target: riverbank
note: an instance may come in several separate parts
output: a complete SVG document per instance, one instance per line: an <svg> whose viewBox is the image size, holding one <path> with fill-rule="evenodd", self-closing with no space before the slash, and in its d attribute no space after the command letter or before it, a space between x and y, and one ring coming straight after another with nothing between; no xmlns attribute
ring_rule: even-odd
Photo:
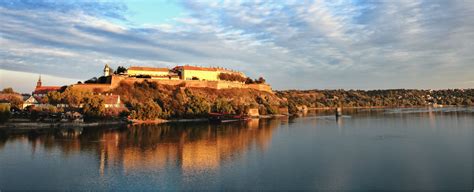
<svg viewBox="0 0 474 192"><path fill-rule="evenodd" d="M470 106L460 105L439 105L435 106L431 105L421 105L419 106L367 106L349 107L309 107L306 109L311 110L333 110L337 108L348 109L380 109L399 108L438 108L457 107L468 107Z"/></svg>
<svg viewBox="0 0 474 192"><path fill-rule="evenodd" d="M18 121L8 122L4 124L0 124L0 130L14 130L22 132L25 132L33 130L56 129L78 128L89 127L95 127L117 125L125 125L132 124L130 125L152 124L173 123L196 122L207 122L210 120L207 118L196 118L192 119L170 119L168 120L164 119L146 120L142 120L132 119L127 121L117 120L102 121L90 122L40 122L22 121ZM258 119L265 119L281 117L289 115L276 114L278 115L262 115L251 118Z"/></svg>
<svg viewBox="0 0 474 192"><path fill-rule="evenodd" d="M52 122L54 123L48 122L8 122L4 124L0 125L0 129L34 129L43 128L41 129L48 128L60 128L81 127L90 127L108 125L120 125L127 124L127 122L116 120L118 121L108 121L86 122Z"/></svg>

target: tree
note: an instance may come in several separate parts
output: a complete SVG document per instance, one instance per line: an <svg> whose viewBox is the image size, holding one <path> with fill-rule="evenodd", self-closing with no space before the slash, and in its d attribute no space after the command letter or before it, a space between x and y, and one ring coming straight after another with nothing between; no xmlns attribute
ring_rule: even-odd
<svg viewBox="0 0 474 192"><path fill-rule="evenodd" d="M142 103L137 103L133 104L133 106L132 110L130 114L130 118L134 119L145 120L152 120L160 118L162 111L161 107L158 104L151 100L146 101L148 102Z"/></svg>
<svg viewBox="0 0 474 192"><path fill-rule="evenodd" d="M267 81L262 77L259 77L256 81L255 79L255 83L259 84L263 84Z"/></svg>
<svg viewBox="0 0 474 192"><path fill-rule="evenodd" d="M7 104L0 104L0 123L4 123L5 122L9 120L7 119L9 119L11 115L10 110L10 106Z"/></svg>
<svg viewBox="0 0 474 192"><path fill-rule="evenodd" d="M79 107L79 105L83 102L84 96L89 95L91 94L81 91L77 89L73 89L72 87L68 87L63 93L62 99L63 98L65 102L65 103L72 107Z"/></svg>
<svg viewBox="0 0 474 192"><path fill-rule="evenodd" d="M254 84L255 83L251 78L247 77L245 81L245 84Z"/></svg>
<svg viewBox="0 0 474 192"><path fill-rule="evenodd" d="M186 116L191 117L198 117L207 116L209 112L210 108L210 106L208 102L205 99L192 94L187 88L185 91L187 97L189 98L185 105L185 110Z"/></svg>
<svg viewBox="0 0 474 192"><path fill-rule="evenodd" d="M8 94L12 94L15 93L13 89L14 88L9 87L8 88L4 88L2 91L2 93Z"/></svg>
<svg viewBox="0 0 474 192"><path fill-rule="evenodd" d="M90 96L88 96L84 97L83 107L82 110L86 117L93 118L97 118L105 116L104 114L105 110L104 100L98 96L92 95Z"/></svg>
<svg viewBox="0 0 474 192"><path fill-rule="evenodd" d="M123 74L127 72L127 69L126 68L122 66L118 66L115 72L115 74Z"/></svg>
<svg viewBox="0 0 474 192"><path fill-rule="evenodd" d="M236 112L235 111L232 106L231 102L228 101L221 98L218 98L212 106L212 110L213 112L226 113L232 114Z"/></svg>
<svg viewBox="0 0 474 192"><path fill-rule="evenodd" d="M56 91L52 91L54 92L48 92L47 96L46 97L49 103L55 105L62 103L63 98L61 93Z"/></svg>
<svg viewBox="0 0 474 192"><path fill-rule="evenodd" d="M90 79L85 81L84 83L86 84L89 83L97 83L98 80L97 77L94 77Z"/></svg>

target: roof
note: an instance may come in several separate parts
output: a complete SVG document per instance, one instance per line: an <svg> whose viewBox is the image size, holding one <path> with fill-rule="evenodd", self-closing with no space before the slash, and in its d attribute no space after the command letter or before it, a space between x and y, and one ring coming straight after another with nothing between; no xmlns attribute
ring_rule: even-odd
<svg viewBox="0 0 474 192"><path fill-rule="evenodd" d="M42 86L40 87L36 87L33 93L34 94L43 94L54 91L58 91L62 88L59 86Z"/></svg>
<svg viewBox="0 0 474 192"><path fill-rule="evenodd" d="M39 103L38 99L40 99L32 96L31 96L29 97L28 98L24 100L24 104L35 104Z"/></svg>
<svg viewBox="0 0 474 192"><path fill-rule="evenodd" d="M132 70L145 71L156 71L167 72L170 70L167 68L159 68L149 67L145 67L131 66L133 67L129 67L128 70Z"/></svg>
<svg viewBox="0 0 474 192"><path fill-rule="evenodd" d="M178 66L175 68L179 68L185 70L189 70L204 71L216 71L219 69L215 68L206 67L190 66L187 65L183 66Z"/></svg>
<svg viewBox="0 0 474 192"><path fill-rule="evenodd" d="M106 104L116 104L120 102L120 99L119 101L120 96L118 95L104 95L103 97L105 105Z"/></svg>

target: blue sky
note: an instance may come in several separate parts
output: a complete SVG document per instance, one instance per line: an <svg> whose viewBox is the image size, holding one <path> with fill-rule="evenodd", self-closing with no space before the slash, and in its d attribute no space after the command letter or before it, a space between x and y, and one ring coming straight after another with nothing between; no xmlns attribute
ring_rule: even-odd
<svg viewBox="0 0 474 192"><path fill-rule="evenodd" d="M125 1L66 1L18 0L14 1L0 1L0 88L12 86L23 92L31 92L38 74L44 74L44 84L66 84L100 75L105 62L114 67L137 65L164 67L187 64L206 66L221 66L242 71L254 78L262 76L276 89L368 89L413 88L435 89L452 88L474 88L474 40L474 12L474 4L471 0L381 1L298 1L173 1L169 0L153 1L147 0Z"/></svg>

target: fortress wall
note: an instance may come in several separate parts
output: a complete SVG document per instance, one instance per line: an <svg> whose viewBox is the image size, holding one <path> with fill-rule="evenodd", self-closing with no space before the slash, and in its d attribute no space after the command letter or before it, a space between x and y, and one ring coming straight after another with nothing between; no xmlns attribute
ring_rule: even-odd
<svg viewBox="0 0 474 192"><path fill-rule="evenodd" d="M77 89L82 91L93 92L104 92L108 91L113 88L112 87L111 84L76 84L72 85L73 90L74 89Z"/></svg>
<svg viewBox="0 0 474 192"><path fill-rule="evenodd" d="M234 88L247 88L245 84L238 82L221 81L219 83L218 81L217 89L221 89Z"/></svg>
<svg viewBox="0 0 474 192"><path fill-rule="evenodd" d="M270 85L266 84L247 84L247 86L246 84L247 88L255 89L260 91L264 91L268 92L273 93L273 92Z"/></svg>

